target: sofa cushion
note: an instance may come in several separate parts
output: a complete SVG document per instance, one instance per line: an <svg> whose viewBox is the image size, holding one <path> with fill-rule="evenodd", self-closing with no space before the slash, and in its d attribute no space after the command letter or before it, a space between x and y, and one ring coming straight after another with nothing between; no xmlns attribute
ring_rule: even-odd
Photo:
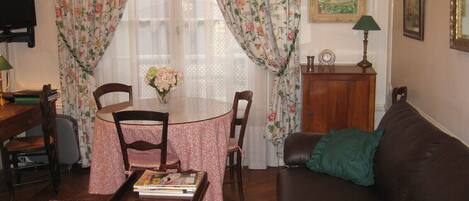
<svg viewBox="0 0 469 201"><path fill-rule="evenodd" d="M406 200L433 201L439 201L443 200L450 201L465 201L469 200L469 148L456 139L445 134L440 134L442 139L432 145L432 151L429 151L424 166L419 170L421 171L415 173L414 177L409 180L409 193Z"/></svg>
<svg viewBox="0 0 469 201"><path fill-rule="evenodd" d="M467 200L467 191L457 189L467 186L468 174L461 171L463 168L467 173L467 160L468 154L467 147L443 132L424 119L415 109L406 102L400 102L393 104L382 119L378 128L383 129L385 133L382 137L381 141L375 156L375 185L380 194L390 200L417 200L421 201L446 200ZM459 195L460 199L448 199L449 197L457 194L456 191L460 194L466 193L465 198ZM466 180L461 182L461 178Z"/></svg>
<svg viewBox="0 0 469 201"><path fill-rule="evenodd" d="M374 155L383 131L381 130L376 131L371 134L357 129L345 129L338 131L332 130L331 133L323 137L315 147L311 155L311 159L306 164L308 168L314 171L324 173L344 179L348 180L360 185L367 186L373 185L374 181L373 168L373 163Z"/></svg>
<svg viewBox="0 0 469 201"><path fill-rule="evenodd" d="M360 186L345 180L320 173L313 172L304 167L299 167L295 168L286 168L279 171L277 183L278 200L281 201L353 201L376 201L380 200L374 191L369 187Z"/></svg>

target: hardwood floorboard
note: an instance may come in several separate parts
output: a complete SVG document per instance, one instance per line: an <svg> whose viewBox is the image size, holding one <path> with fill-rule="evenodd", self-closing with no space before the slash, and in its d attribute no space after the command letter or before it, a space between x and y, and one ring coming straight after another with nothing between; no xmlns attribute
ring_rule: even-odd
<svg viewBox="0 0 469 201"><path fill-rule="evenodd" d="M88 194L89 169L74 168L69 172L64 172L62 175L62 182L58 194L54 193L49 182L24 186L16 188L16 201L46 201L50 200L85 201L97 201L106 200L107 196L94 195ZM270 168L266 170L253 170L245 169L243 170L244 192L246 201L276 201L276 180L277 168ZM229 181L229 177L228 173L225 177L226 181L223 188L224 196L224 201L239 201L236 188ZM0 185L0 201L8 201L8 194L3 178L1 178Z"/></svg>

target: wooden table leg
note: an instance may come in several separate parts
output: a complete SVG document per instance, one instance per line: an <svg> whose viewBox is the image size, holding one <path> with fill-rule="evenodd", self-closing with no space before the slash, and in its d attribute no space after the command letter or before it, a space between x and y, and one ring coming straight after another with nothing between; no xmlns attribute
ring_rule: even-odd
<svg viewBox="0 0 469 201"><path fill-rule="evenodd" d="M1 154L2 162L3 169L5 182L7 187L9 191L9 196L11 201L15 200L15 195L13 183L12 178L12 172L9 161L9 156L3 145L3 142L0 142L0 150Z"/></svg>

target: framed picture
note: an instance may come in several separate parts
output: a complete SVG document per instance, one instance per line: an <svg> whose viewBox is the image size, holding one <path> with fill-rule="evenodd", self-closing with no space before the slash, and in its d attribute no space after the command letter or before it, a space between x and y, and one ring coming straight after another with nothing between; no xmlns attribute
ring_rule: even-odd
<svg viewBox="0 0 469 201"><path fill-rule="evenodd" d="M425 0L403 0L404 11L403 14L403 25L404 35L408 37L423 41L424 39L424 18Z"/></svg>
<svg viewBox="0 0 469 201"><path fill-rule="evenodd" d="M467 4L467 0L450 0L451 15L450 18L450 48L462 51L469 52L469 14L468 16L469 9L469 5Z"/></svg>
<svg viewBox="0 0 469 201"><path fill-rule="evenodd" d="M360 17L366 13L366 0L310 0L310 11L309 9L310 17L310 22L356 22Z"/></svg>

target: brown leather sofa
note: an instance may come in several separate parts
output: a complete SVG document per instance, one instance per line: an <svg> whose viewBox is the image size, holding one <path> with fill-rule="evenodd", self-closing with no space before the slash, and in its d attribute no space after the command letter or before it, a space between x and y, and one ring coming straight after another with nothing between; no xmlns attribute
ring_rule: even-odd
<svg viewBox="0 0 469 201"><path fill-rule="evenodd" d="M324 174L314 172L307 169L304 164L309 158L310 153L322 135L307 133L299 133L290 135L286 140L285 145L284 160L288 167L279 171L277 183L278 201L285 201L469 201L469 148L458 140L446 134L427 121L410 105L405 100L407 94L400 94L404 97L395 102L386 113L379 125L385 132L381 139L380 144L376 153L374 166L375 184L370 187L363 187L347 181Z"/></svg>

